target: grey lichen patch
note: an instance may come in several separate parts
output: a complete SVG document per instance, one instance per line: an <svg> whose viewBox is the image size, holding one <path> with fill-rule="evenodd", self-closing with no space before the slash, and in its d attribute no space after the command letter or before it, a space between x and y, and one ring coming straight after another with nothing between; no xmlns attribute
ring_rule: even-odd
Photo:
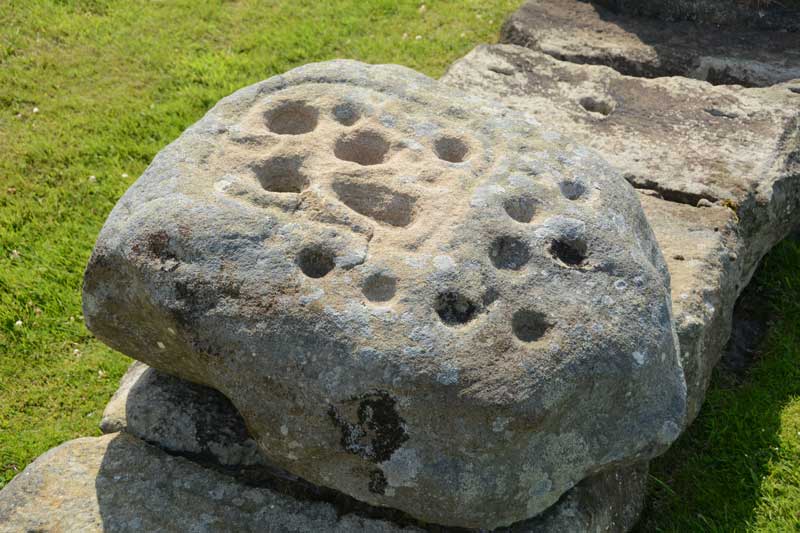
<svg viewBox="0 0 800 533"><path fill-rule="evenodd" d="M404 420L397 412L395 399L386 391L374 391L337 405L330 405L328 409L329 417L341 432L341 445L344 450L374 463L380 463L389 459L409 438Z"/></svg>

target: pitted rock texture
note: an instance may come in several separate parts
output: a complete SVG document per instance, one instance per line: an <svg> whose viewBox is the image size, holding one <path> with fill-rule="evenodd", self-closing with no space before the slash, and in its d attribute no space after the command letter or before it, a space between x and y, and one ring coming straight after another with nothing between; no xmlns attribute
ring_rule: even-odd
<svg viewBox="0 0 800 533"><path fill-rule="evenodd" d="M639 463L663 451L676 437L685 415L685 385L676 353L666 268L634 192L599 156L542 127L540 123L487 100L465 95L405 68L340 61L305 66L228 96L163 152L116 205L100 235L84 281L84 313L91 331L115 348L164 371L215 388L231 399L269 461L316 484L331 487L374 505L395 507L429 523L470 527L497 528L540 513L583 478L604 470Z"/></svg>
<svg viewBox="0 0 800 533"><path fill-rule="evenodd" d="M607 67L567 63L517 45L480 46L450 67L442 81L490 98L496 98L521 112L556 120L565 134L598 150L645 194L640 199L671 272L673 309L688 393L688 422L692 421L701 407L710 377L730 333L733 306L764 254L800 223L800 83L795 82L762 89L714 86L700 81L676 78L646 79L624 76Z"/></svg>
<svg viewBox="0 0 800 533"><path fill-rule="evenodd" d="M765 86L800 78L800 34L781 31L762 31L745 28L709 28L690 22L665 22L616 13L600 5L582 0L529 0L509 17L502 29L502 42L524 46L564 61L610 66L622 74L643 77L682 76L708 81L714 84L737 84L747 86Z"/></svg>
<svg viewBox="0 0 800 533"><path fill-rule="evenodd" d="M336 492L312 486L277 469L263 461L253 464L241 450L241 442L230 435L248 435L243 421L230 403L217 391L162 373L137 361L129 369L104 414L102 426L106 432L125 431L171 453L177 453L211 467L222 466L225 473L235 476L238 483L254 485L307 501L333 503L339 517L353 514L395 524L399 530L404 525L412 525L440 533L466 531L462 529L415 523L406 516L384 508L369 507ZM576 533L628 531L635 523L643 504L647 473L646 463L605 472L589 477L565 493L558 502L536 517L522 521L496 531L528 533L562 531ZM336 530L336 525L331 523L320 531ZM202 431L189 431L183 428L202 428ZM198 454L197 448L208 452Z"/></svg>

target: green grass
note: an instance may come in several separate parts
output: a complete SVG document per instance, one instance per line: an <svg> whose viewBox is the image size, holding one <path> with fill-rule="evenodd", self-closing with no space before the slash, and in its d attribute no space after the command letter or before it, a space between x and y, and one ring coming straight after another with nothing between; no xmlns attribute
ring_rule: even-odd
<svg viewBox="0 0 800 533"><path fill-rule="evenodd" d="M423 11L417 1L355 0L237 2L93 0L75 1L20 0L0 3L0 487L46 449L77 436L96 434L101 413L129 361L93 339L82 323L80 301L82 272L103 221L118 198L160 150L206 112L218 100L234 90L308 62L344 57L375 63L400 63L434 76L477 44L494 40L504 16L518 6L522 0L429 1Z"/></svg>
<svg viewBox="0 0 800 533"><path fill-rule="evenodd" d="M761 297L764 315L774 317L756 364L743 377L719 367L700 416L667 454L652 463L650 497L640 530L677 532L696 531L724 532L745 531L784 532L800 531L800 268L800 241L785 241L767 256L753 282L755 291L748 289L747 295Z"/></svg>
<svg viewBox="0 0 800 533"><path fill-rule="evenodd" d="M501 22L522 0L428 1L423 13L417 1L363 0L274 0L270 2L226 1L22 0L0 3L0 488L39 454L67 439L95 434L102 410L129 361L93 339L81 322L80 291L82 272L97 234L112 205L159 151L219 99L235 89L308 62L346 56L373 63L396 62L435 76L477 44L495 40ZM787 242L771 255L756 280L766 288L777 319L770 331L763 359L742 382L719 373L699 420L668 455L654 464L650 503L642 527L642 531L792 531L800 520L800 373L797 368L800 352L800 247Z"/></svg>

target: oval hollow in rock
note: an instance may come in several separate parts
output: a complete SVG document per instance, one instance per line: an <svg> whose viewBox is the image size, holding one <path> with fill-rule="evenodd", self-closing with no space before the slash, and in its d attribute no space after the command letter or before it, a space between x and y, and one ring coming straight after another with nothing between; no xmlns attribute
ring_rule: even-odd
<svg viewBox="0 0 800 533"><path fill-rule="evenodd" d="M360 118L361 113L358 106L350 102L344 102L335 106L333 110L334 119L341 124L346 126L350 126L356 123Z"/></svg>
<svg viewBox="0 0 800 533"><path fill-rule="evenodd" d="M366 278L362 285L362 291L364 295L369 301L376 302L386 302L390 300L395 296L396 290L396 279L392 275L385 273L375 273Z"/></svg>
<svg viewBox="0 0 800 533"><path fill-rule="evenodd" d="M509 236L503 236L495 239L492 243L489 254L492 262L495 267L501 269L519 270L529 261L531 254L528 244L521 239Z"/></svg>
<svg viewBox="0 0 800 533"><path fill-rule="evenodd" d="M536 208L536 202L532 198L524 196L519 196L506 199L503 204L504 209L509 216L517 222L528 223L532 221Z"/></svg>
<svg viewBox="0 0 800 533"><path fill-rule="evenodd" d="M579 181L570 180L566 180L559 183L559 189L564 197L570 200L576 200L585 194L586 190L587 190L585 185Z"/></svg>
<svg viewBox="0 0 800 533"><path fill-rule="evenodd" d="M607 100L601 99L591 96L587 96L580 99L579 103L586 111L604 116L610 115L613 112L615 105Z"/></svg>
<svg viewBox="0 0 800 533"><path fill-rule="evenodd" d="M301 250L297 257L296 262L303 273L310 278L321 278L328 274L335 267L335 259L332 253L324 248L317 246L311 246Z"/></svg>
<svg viewBox="0 0 800 533"><path fill-rule="evenodd" d="M390 144L381 134L371 131L360 131L353 134L344 136L338 139L334 148L334 154L338 159L357 163L364 166L380 164L385 161L390 148Z"/></svg>
<svg viewBox="0 0 800 533"><path fill-rule="evenodd" d="M451 326L456 326L464 324L473 319L478 310L477 305L465 296L457 292L449 291L438 294L435 304L435 310L444 324Z"/></svg>
<svg viewBox="0 0 800 533"><path fill-rule="evenodd" d="M436 154L440 159L453 163L463 162L469 154L469 148L463 140L457 137L451 136L445 136L437 139L434 144L434 150Z"/></svg>
<svg viewBox="0 0 800 533"><path fill-rule="evenodd" d="M271 192L284 193L297 193L301 192L309 186L309 179L301 172L302 159L293 157L277 157L255 164L251 167L260 183L264 189Z"/></svg>
<svg viewBox="0 0 800 533"><path fill-rule="evenodd" d="M547 320L545 315L539 312L530 310L520 310L515 312L512 318L512 330L515 336L520 340L524 342L533 342L542 338L552 326Z"/></svg>
<svg viewBox="0 0 800 533"><path fill-rule="evenodd" d="M379 222L399 227L407 226L413 221L414 209L416 201L416 197L396 191L388 187L373 183L359 183L347 181L334 182L332 187L340 201L356 212Z"/></svg>
<svg viewBox="0 0 800 533"><path fill-rule="evenodd" d="M585 242L579 240L571 241L560 239L556 239L551 242L549 249L550 254L558 261L564 265L570 267L580 267L585 265L587 256L587 247Z"/></svg>
<svg viewBox="0 0 800 533"><path fill-rule="evenodd" d="M282 103L277 107L265 113L266 124L269 130L276 134L289 135L297 135L311 132L317 127L318 119L318 110L302 101L291 101Z"/></svg>

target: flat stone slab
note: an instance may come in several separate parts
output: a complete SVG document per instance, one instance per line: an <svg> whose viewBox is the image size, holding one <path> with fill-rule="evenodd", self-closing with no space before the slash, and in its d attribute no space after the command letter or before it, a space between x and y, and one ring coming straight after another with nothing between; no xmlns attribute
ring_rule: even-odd
<svg viewBox="0 0 800 533"><path fill-rule="evenodd" d="M696 207L662 200L646 191L640 197L643 208L654 231L669 268L671 277L673 313L681 351L681 360L687 383L688 416L687 425L696 417L700 410L712 373L722 354L731 332L732 315L735 301L747 282L740 267L742 263L733 259L742 249L736 234L736 216L730 209L720 206Z"/></svg>
<svg viewBox="0 0 800 533"><path fill-rule="evenodd" d="M401 510L423 521L451 526L497 528L541 514L583 479L608 470L636 465L664 451L676 438L685 418L685 385L676 350L670 305L667 269L634 190L599 155L493 100L466 94L405 68L338 61L305 66L241 90L225 99L161 153L115 207L99 237L84 280L84 313L88 327L109 345L160 370L219 390L233 403L269 462L314 484L333 488L367 503Z"/></svg>
<svg viewBox="0 0 800 533"><path fill-rule="evenodd" d="M140 362L135 362L122 379L120 387L105 410L101 426L105 432L125 431L172 453L184 454L207 465L212 461L235 475L239 482L268 482L271 487L279 487L284 494L301 495L307 500L334 502L338 515L354 512L354 508L371 517L397 523L392 510L367 507L332 491L312 486L262 460L253 462L248 455L239 453L243 447L241 438L231 439L231 435L248 435L243 421L229 401L216 391L157 371ZM632 467L615 470L588 478L569 491L556 504L539 516L497 531L539 532L568 531L577 533L600 531L627 531L635 524L643 504L647 473L646 463ZM437 525L435 531L450 531ZM182 428L199 428L199 431L188 431ZM195 450L207 451L199 454Z"/></svg>
<svg viewBox="0 0 800 533"><path fill-rule="evenodd" d="M490 97L543 120L556 120L563 134L591 146L619 168L625 177L643 193L640 199L671 273L673 310L687 385L690 423L700 409L708 382L730 333L730 318L735 300L748 282L762 256L800 222L797 206L800 195L800 131L798 125L800 98L791 84L764 89L713 86L701 81L677 78L650 79L627 77L607 67L568 63L517 45L480 46L450 68L441 81Z"/></svg>
<svg viewBox="0 0 800 533"><path fill-rule="evenodd" d="M643 77L682 76L708 81L714 84L738 84L746 86L768 86L800 77L800 34L782 31L762 31L744 28L716 28L698 25L691 22L666 22L616 13L602 6L582 0L529 0L505 22L502 32L501 42L528 47L565 61L609 66L623 74Z"/></svg>
<svg viewBox="0 0 800 533"><path fill-rule="evenodd" d="M268 464L255 441L251 438L241 417L227 399L216 390L181 380L175 377L160 373L140 362L134 362L124 376L118 389L105 409L100 427L104 433L126 431L148 442L155 443L167 451L195 456L212 460L222 465L251 466L264 466Z"/></svg>
<svg viewBox="0 0 800 533"><path fill-rule="evenodd" d="M721 26L750 27L754 28L800 32L800 9L791 6L794 3L775 0L761 1L725 0L597 0L596 3L608 6L616 12L620 12L660 19L667 21L692 21L706 25L709 30Z"/></svg>
<svg viewBox="0 0 800 533"><path fill-rule="evenodd" d="M420 531L412 527L404 528L388 522L349 515L338 517L335 507L327 503L298 500L266 488L250 487L224 475L202 467L183 458L172 456L126 433L115 433L96 438L84 438L71 441L51 450L32 463L0 492L0 532L16 533L22 531L105 532L157 531L252 532L274 531L373 532Z"/></svg>

